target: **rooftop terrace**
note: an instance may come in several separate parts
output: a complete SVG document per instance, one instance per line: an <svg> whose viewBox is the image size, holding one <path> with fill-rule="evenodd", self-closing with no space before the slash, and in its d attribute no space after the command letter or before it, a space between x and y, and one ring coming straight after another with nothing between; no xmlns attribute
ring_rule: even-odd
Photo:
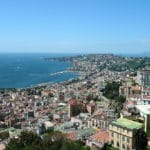
<svg viewBox="0 0 150 150"><path fill-rule="evenodd" d="M112 122L112 125L114 125L126 128L133 130L134 129L138 129L142 128L142 124L128 119L124 118L121 118L117 119L118 120Z"/></svg>

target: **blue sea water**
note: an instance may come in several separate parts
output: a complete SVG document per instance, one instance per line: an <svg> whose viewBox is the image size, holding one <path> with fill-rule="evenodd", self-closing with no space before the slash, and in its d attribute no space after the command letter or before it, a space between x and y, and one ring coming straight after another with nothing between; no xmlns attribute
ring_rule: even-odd
<svg viewBox="0 0 150 150"><path fill-rule="evenodd" d="M69 54L0 54L0 88L23 88L28 87L42 83L52 82L54 83L61 82L78 77L78 74L76 73L71 72L67 72L60 74L53 75L53 73L55 73L66 70L67 68L72 67L72 64L68 62L51 61L47 61L43 59L49 57L53 57L72 56Z"/></svg>

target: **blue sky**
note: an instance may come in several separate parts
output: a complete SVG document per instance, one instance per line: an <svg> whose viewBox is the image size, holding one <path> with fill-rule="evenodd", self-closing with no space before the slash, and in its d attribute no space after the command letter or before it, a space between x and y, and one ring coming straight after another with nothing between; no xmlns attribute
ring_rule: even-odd
<svg viewBox="0 0 150 150"><path fill-rule="evenodd" d="M102 53L106 52L117 53L133 53L150 52L150 0L0 0L0 52L43 52L64 53L62 52L69 53Z"/></svg>

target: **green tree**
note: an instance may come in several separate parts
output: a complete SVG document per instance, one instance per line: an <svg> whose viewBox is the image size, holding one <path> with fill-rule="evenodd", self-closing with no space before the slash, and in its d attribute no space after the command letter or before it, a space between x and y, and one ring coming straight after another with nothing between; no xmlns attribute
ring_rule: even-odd
<svg viewBox="0 0 150 150"><path fill-rule="evenodd" d="M20 139L11 139L11 140L8 144L6 148L6 150L90 150L89 147L83 146L81 142L75 141L75 142L68 139L67 139L65 135L60 132L56 131L51 131L53 132L47 133L41 138L37 134L30 132L22 132L19 138Z"/></svg>
<svg viewBox="0 0 150 150"><path fill-rule="evenodd" d="M9 136L9 132L7 131L5 132L1 132L0 135L0 139L7 139Z"/></svg>
<svg viewBox="0 0 150 150"><path fill-rule="evenodd" d="M136 136L136 149L139 150L145 150L147 146L147 137L145 132L141 129L139 129L138 131L137 129Z"/></svg>

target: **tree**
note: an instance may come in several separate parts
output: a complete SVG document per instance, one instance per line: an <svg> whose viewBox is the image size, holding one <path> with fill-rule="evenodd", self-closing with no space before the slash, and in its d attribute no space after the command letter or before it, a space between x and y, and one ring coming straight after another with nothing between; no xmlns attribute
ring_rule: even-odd
<svg viewBox="0 0 150 150"><path fill-rule="evenodd" d="M117 82L113 81L114 82L108 82L104 90L103 95L105 96L109 99L114 99L119 96L119 87L121 84Z"/></svg>
<svg viewBox="0 0 150 150"><path fill-rule="evenodd" d="M38 150L42 150L42 142L40 138L41 137L36 136L38 135L32 132L27 132L23 131L20 136L19 139L11 139L11 140L8 144L6 148L6 150L31 150L29 149L33 150L35 149Z"/></svg>
<svg viewBox="0 0 150 150"><path fill-rule="evenodd" d="M80 142L76 141L75 142L68 139L67 139L65 135L58 131L53 131L49 133L46 133L42 138L37 135L37 134L30 132L22 132L19 138L20 139L11 139L11 140L8 144L6 148L6 150L90 150L89 147L87 147L83 145Z"/></svg>
<svg viewBox="0 0 150 150"><path fill-rule="evenodd" d="M123 104L125 101L126 100L124 96L121 95L120 97L119 92L119 87L122 85L120 84L122 83L118 82L112 81L114 82L108 82L104 90L103 91L103 95L109 99L114 101L114 103L112 102L113 103L115 108L116 108L116 113L119 113L122 108L123 108Z"/></svg>
<svg viewBox="0 0 150 150"><path fill-rule="evenodd" d="M9 136L9 132L7 131L3 132L1 132L0 135L0 139L7 139Z"/></svg>
<svg viewBox="0 0 150 150"><path fill-rule="evenodd" d="M50 114L48 115L49 121L53 121L53 114Z"/></svg>
<svg viewBox="0 0 150 150"><path fill-rule="evenodd" d="M145 132L141 129L140 129L136 131L136 140L135 145L137 150L145 150L147 145L147 137Z"/></svg>
<svg viewBox="0 0 150 150"><path fill-rule="evenodd" d="M103 150L118 150L118 149L111 146L110 144L106 143L102 149Z"/></svg>

